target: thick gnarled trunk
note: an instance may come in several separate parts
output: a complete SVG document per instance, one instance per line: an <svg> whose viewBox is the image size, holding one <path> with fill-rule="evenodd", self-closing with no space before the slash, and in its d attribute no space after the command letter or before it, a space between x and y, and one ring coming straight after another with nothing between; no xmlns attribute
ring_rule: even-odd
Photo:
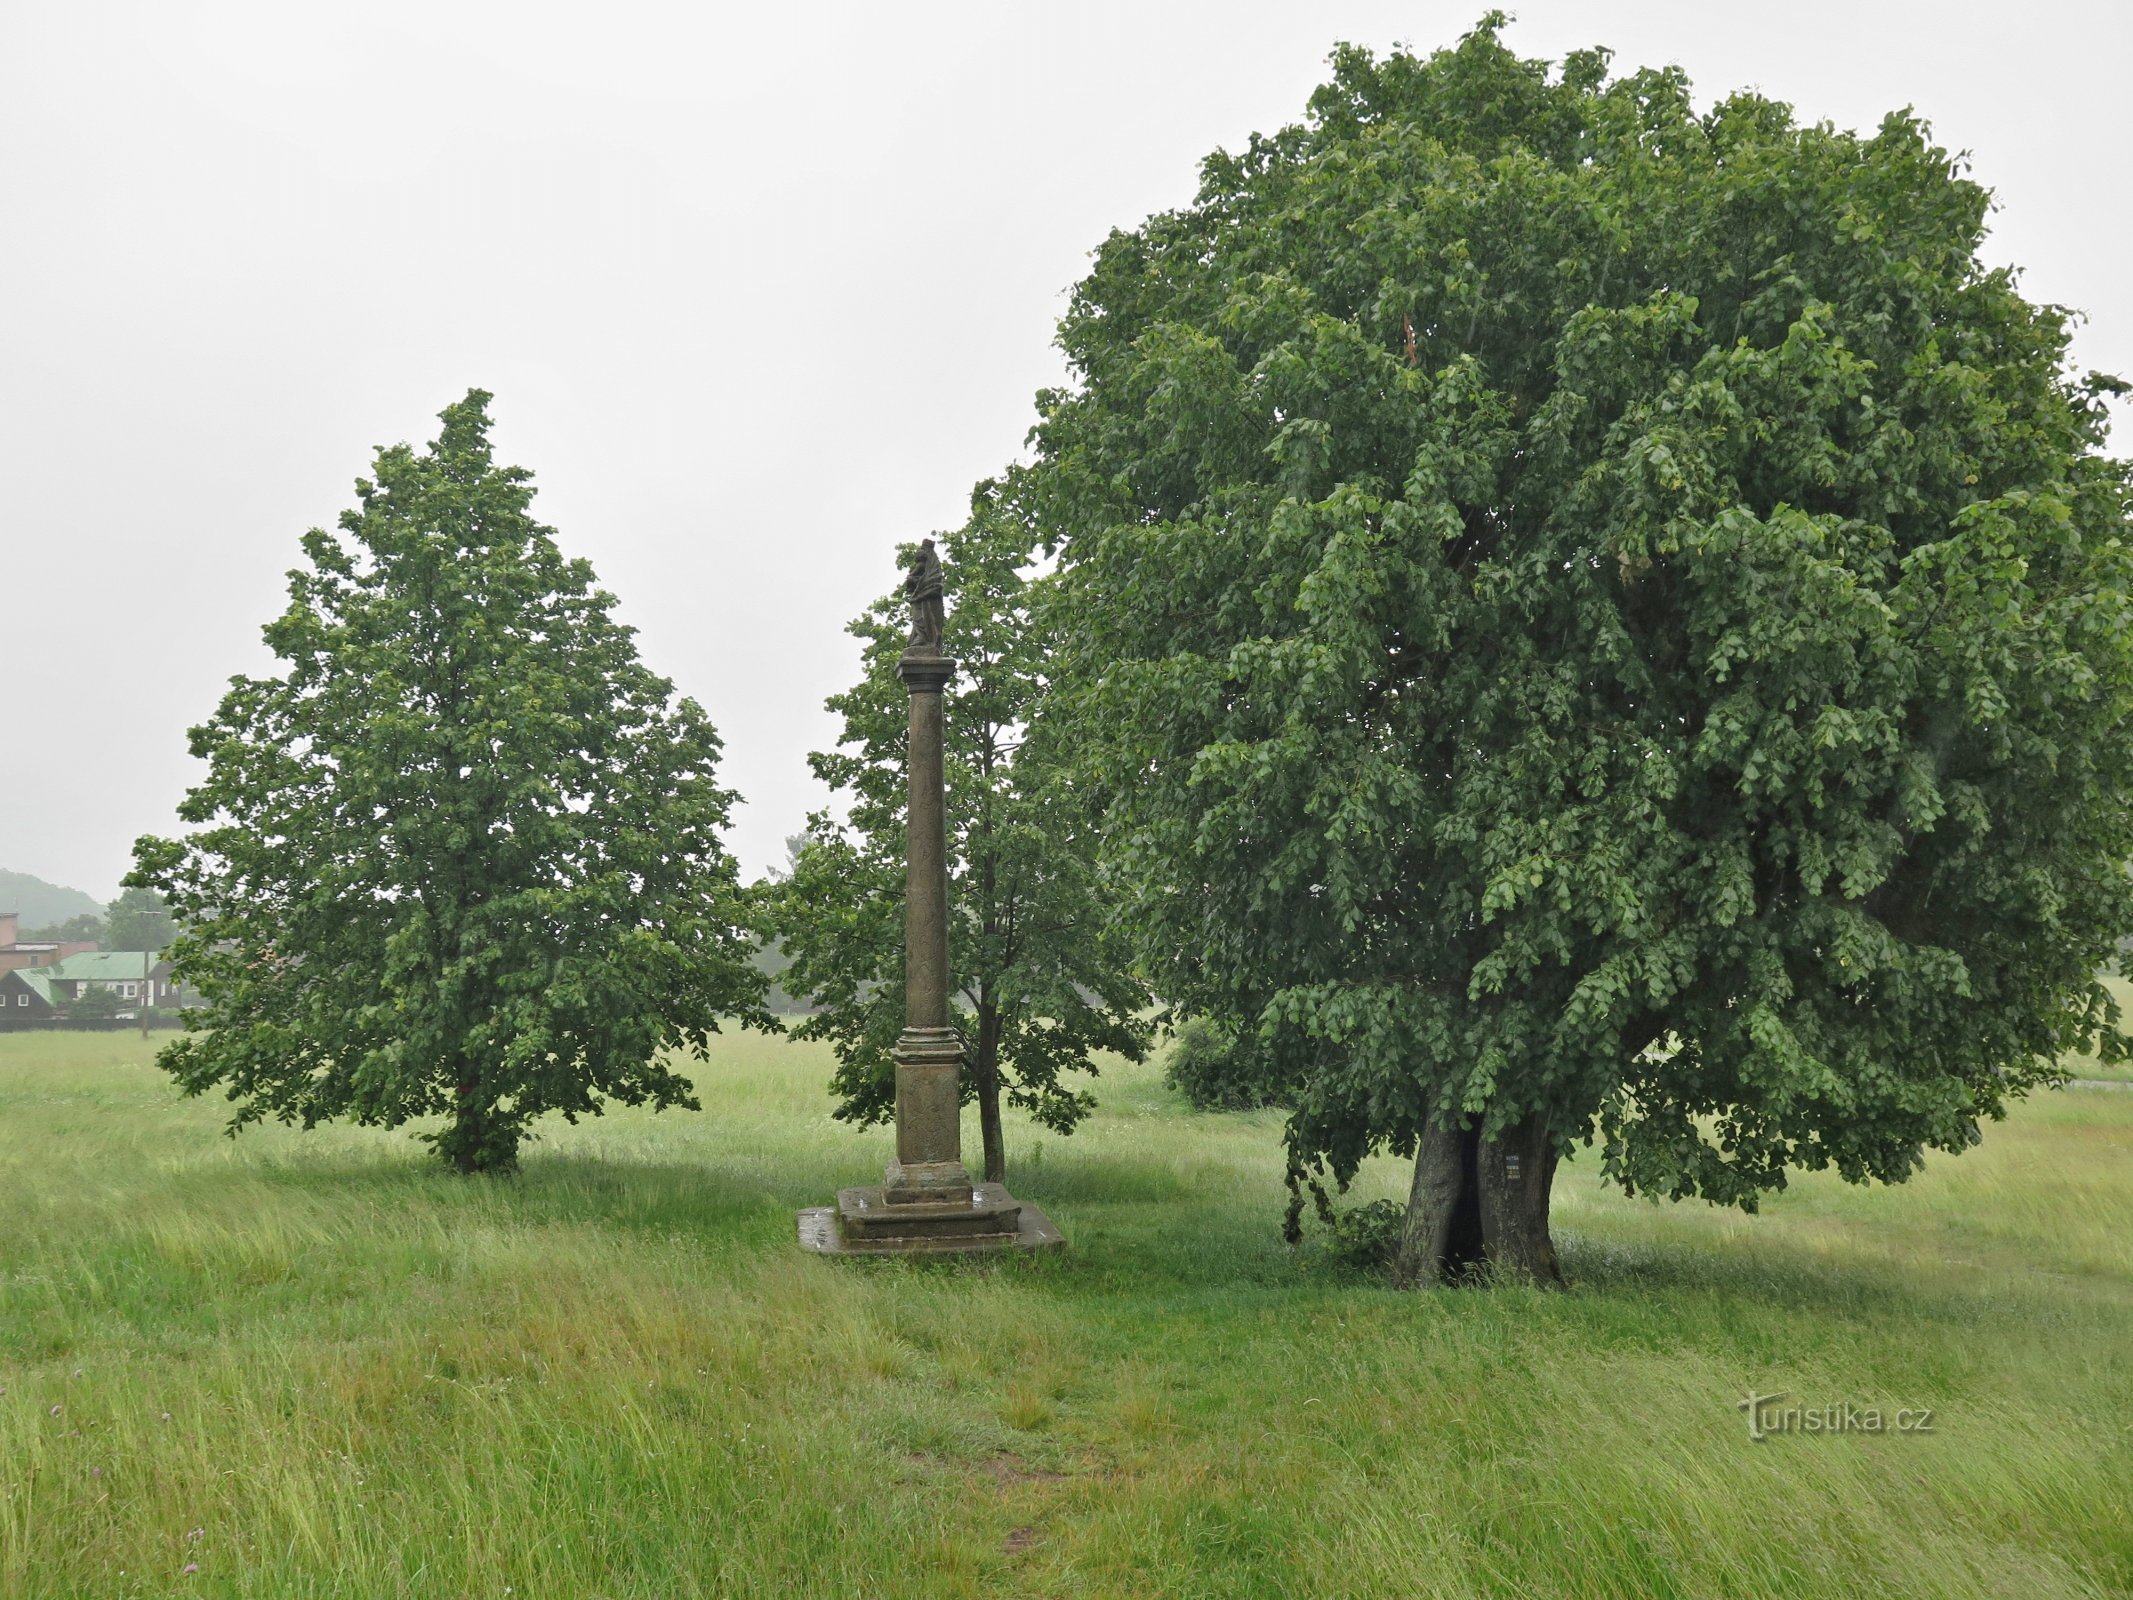
<svg viewBox="0 0 2133 1600"><path fill-rule="evenodd" d="M1559 1288L1563 1281L1549 1230L1549 1209L1557 1158L1544 1121L1535 1115L1502 1131L1496 1140L1484 1141L1478 1129L1429 1128L1418 1149L1406 1225L1394 1264L1394 1280L1405 1286L1471 1281L1485 1265L1498 1280Z"/></svg>

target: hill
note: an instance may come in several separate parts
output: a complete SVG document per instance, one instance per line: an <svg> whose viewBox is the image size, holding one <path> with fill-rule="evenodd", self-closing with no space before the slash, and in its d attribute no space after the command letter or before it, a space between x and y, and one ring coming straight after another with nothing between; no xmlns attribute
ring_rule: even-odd
<svg viewBox="0 0 2133 1600"><path fill-rule="evenodd" d="M0 911L17 911L23 928L46 927L83 914L102 916L105 906L83 891L49 883L32 875L0 869Z"/></svg>

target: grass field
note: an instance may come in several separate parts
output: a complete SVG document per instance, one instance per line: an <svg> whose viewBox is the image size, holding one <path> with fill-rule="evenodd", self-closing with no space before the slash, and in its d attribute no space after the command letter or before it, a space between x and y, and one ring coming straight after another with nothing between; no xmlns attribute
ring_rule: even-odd
<svg viewBox="0 0 2133 1600"><path fill-rule="evenodd" d="M262 1130L222 1139L219 1105L179 1100L129 1035L0 1037L0 1591L9 1596L1513 1596L2101 1596L2133 1591L2133 1093L2053 1092L1896 1191L1805 1179L1756 1216L1626 1201L1597 1187L1589 1157L1564 1171L1557 1222L1573 1292L1385 1292L1279 1243L1278 1118L1186 1114L1146 1068L1106 1074L1101 1114L1072 1140L1011 1127L1012 1184L1066 1228L1071 1251L1035 1264L825 1263L795 1250L792 1211L879 1170L888 1140L829 1120L821 1054L776 1040L736 1039L700 1074L706 1114L630 1114L546 1131L516 1182L451 1178L402 1132ZM1931 1432L1786 1434L1754 1443L1736 1403L1752 1389L1813 1405L1933 1409ZM1364 1193L1394 1193L1399 1171L1367 1172Z"/></svg>

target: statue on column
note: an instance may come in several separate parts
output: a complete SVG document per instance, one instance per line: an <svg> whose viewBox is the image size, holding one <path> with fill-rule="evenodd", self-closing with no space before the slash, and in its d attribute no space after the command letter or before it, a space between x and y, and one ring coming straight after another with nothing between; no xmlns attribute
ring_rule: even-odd
<svg viewBox="0 0 2133 1600"><path fill-rule="evenodd" d="M943 652L944 610L942 567L932 539L923 539L903 586L911 605L912 623L907 645L908 653L938 655Z"/></svg>

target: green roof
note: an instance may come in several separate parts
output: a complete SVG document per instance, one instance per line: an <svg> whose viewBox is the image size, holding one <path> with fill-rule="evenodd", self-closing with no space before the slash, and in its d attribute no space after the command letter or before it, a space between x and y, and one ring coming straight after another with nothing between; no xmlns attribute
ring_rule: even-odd
<svg viewBox="0 0 2133 1600"><path fill-rule="evenodd" d="M76 953L55 964L37 970L49 978L106 982L135 981L142 979L158 960L155 954L133 951L95 952Z"/></svg>
<svg viewBox="0 0 2133 1600"><path fill-rule="evenodd" d="M55 1004L50 984L50 974L48 969L18 969L17 974L24 984L46 1004L51 1005Z"/></svg>

